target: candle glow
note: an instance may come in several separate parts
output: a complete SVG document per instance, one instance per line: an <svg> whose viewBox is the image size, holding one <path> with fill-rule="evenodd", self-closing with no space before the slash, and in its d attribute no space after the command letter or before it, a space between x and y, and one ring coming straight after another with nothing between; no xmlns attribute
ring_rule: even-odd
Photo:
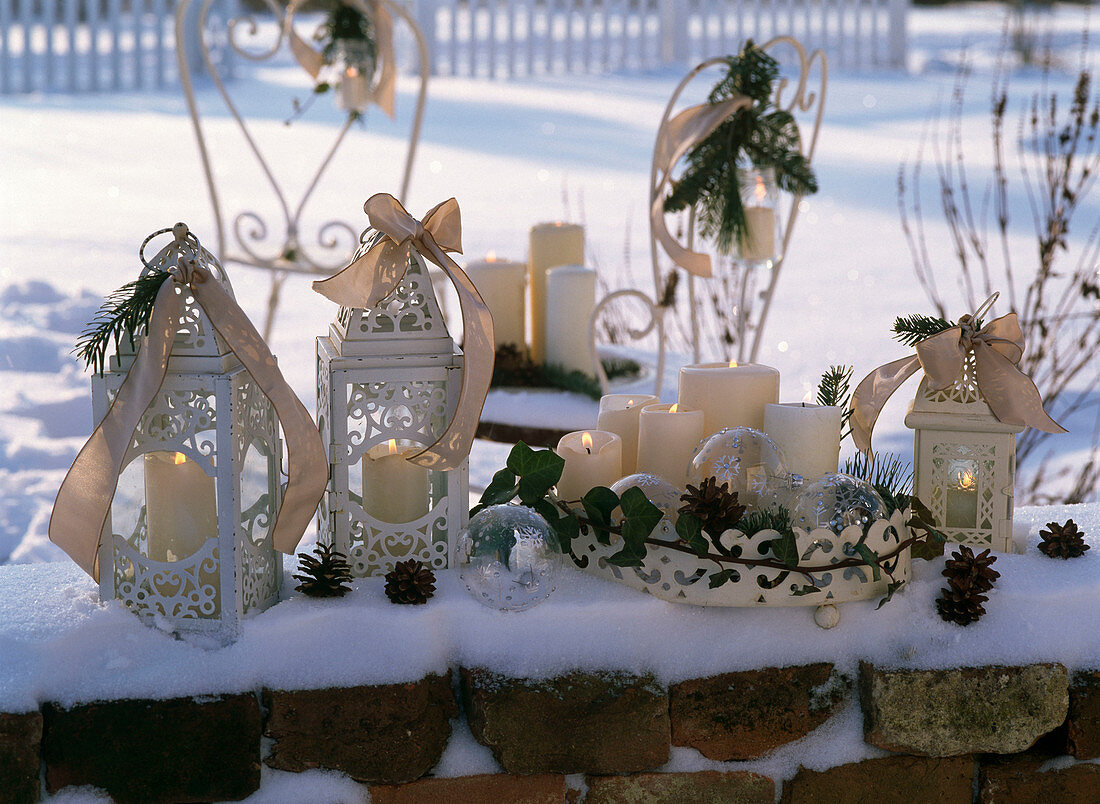
<svg viewBox="0 0 1100 804"><path fill-rule="evenodd" d="M583 432L581 440L583 446L587 453L591 454L593 443L592 435L588 432Z"/></svg>

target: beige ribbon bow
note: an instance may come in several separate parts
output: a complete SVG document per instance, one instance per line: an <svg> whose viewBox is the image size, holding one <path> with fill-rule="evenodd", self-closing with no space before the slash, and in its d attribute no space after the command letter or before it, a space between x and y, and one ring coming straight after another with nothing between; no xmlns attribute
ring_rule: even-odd
<svg viewBox="0 0 1100 804"><path fill-rule="evenodd" d="M651 231L673 262L690 273L703 278L712 276L710 255L684 248L667 229L664 206L666 189L671 183L671 174L678 161L700 142L708 136L736 111L750 107L754 101L746 96L737 96L716 104L703 104L687 108L663 124L658 133L654 151L654 163L661 177L654 191L650 214Z"/></svg>
<svg viewBox="0 0 1100 804"><path fill-rule="evenodd" d="M432 208L420 222L412 217L391 194L380 193L371 197L364 205L371 227L384 234L368 251L332 277L312 283L314 290L344 307L372 308L395 290L405 274L412 248L444 270L458 292L464 332L465 365L455 414L444 432L435 443L407 459L416 464L438 469L450 469L459 466L469 454L493 373L495 351L492 316L472 281L445 252L461 253L461 225L459 204L453 197Z"/></svg>
<svg viewBox="0 0 1100 804"><path fill-rule="evenodd" d="M941 390L951 386L962 372L968 352L974 352L977 386L996 418L1006 424L1030 426L1045 432L1062 433L1067 431L1046 414L1041 396L1033 381L1017 369L1024 350L1023 334L1014 312L994 320L980 330L975 331L972 323L996 299L996 294L974 315L962 315L957 325L917 343L915 355L892 362L875 369L859 383L852 397L850 422L853 442L860 451L871 457L871 435L880 412L892 393L919 369L923 369L933 390Z"/></svg>
<svg viewBox="0 0 1100 804"><path fill-rule="evenodd" d="M271 533L274 547L283 553L293 553L327 487L328 466L325 449L313 419L284 379L270 350L231 295L203 266L181 259L170 280L165 281L158 292L150 319L147 336L109 410L80 451L60 487L49 522L49 538L97 581L99 572L98 552L102 533L136 427L163 383L180 319L180 297L175 284L186 286L212 325L271 402L284 432L288 467L288 483Z"/></svg>
<svg viewBox="0 0 1100 804"><path fill-rule="evenodd" d="M374 32L377 56L380 64L378 79L370 93L369 101L377 105L392 119L395 114L396 63L393 44L393 22L389 11L378 0L365 0L367 13ZM297 34L293 25L294 14L307 0L293 0L288 6L284 20L284 27L291 53L299 64L315 81L325 66L324 57ZM348 0L349 4L358 7L357 0Z"/></svg>

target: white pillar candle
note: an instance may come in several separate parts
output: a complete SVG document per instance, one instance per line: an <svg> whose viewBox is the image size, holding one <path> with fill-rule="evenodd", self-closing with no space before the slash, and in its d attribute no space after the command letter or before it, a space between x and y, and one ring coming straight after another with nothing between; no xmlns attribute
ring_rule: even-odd
<svg viewBox="0 0 1100 804"><path fill-rule="evenodd" d="M209 539L217 536L218 530L215 480L204 472L200 465L179 452L155 451L144 455L146 517L148 540L147 556L155 561L177 561L192 555Z"/></svg>
<svg viewBox="0 0 1100 804"><path fill-rule="evenodd" d="M474 284L491 313L494 325L495 349L507 344L515 345L522 355L526 348L526 320L525 305L527 266L523 263L497 259L490 253L485 260L471 262L466 269L466 273Z"/></svg>
<svg viewBox="0 0 1100 804"><path fill-rule="evenodd" d="M369 85L367 79L355 65L348 65L341 75L337 105L341 110L360 113L366 110L369 103Z"/></svg>
<svg viewBox="0 0 1100 804"><path fill-rule="evenodd" d="M556 485L558 497L565 501L576 501L582 499L587 492L596 486L609 487L622 477L621 465L622 441L615 433L596 431L577 431L564 434L554 451L565 460L562 476Z"/></svg>
<svg viewBox="0 0 1100 804"><path fill-rule="evenodd" d="M839 458L842 408L835 406L824 406L806 403L784 403L765 405L763 429L780 448L785 457L789 471L802 476L807 484L828 473L837 473Z"/></svg>
<svg viewBox="0 0 1100 804"><path fill-rule="evenodd" d="M429 511L429 469L409 462L406 457L422 450L417 446L398 446L395 439L390 439L387 443L377 445L369 450L362 458L362 498L364 512L380 521L388 523L408 523L423 517Z"/></svg>
<svg viewBox="0 0 1100 804"><path fill-rule="evenodd" d="M639 427L639 416L643 407L658 402L658 397L646 394L608 394L600 398L597 426L598 430L616 433L622 439L622 465L621 469L623 476L634 474L637 470Z"/></svg>
<svg viewBox="0 0 1100 804"><path fill-rule="evenodd" d="M726 427L748 426L760 431L763 427L765 404L778 402L780 378L778 370L768 366L753 364L704 363L686 366L680 369L678 399L681 405L690 410L702 410L704 417L704 436L709 436Z"/></svg>
<svg viewBox="0 0 1100 804"><path fill-rule="evenodd" d="M545 363L546 325L546 273L552 268L563 265L580 265L584 263L584 229L581 225L558 222L535 225L530 232L529 273L530 277L531 331L531 359L537 364Z"/></svg>
<svg viewBox="0 0 1100 804"><path fill-rule="evenodd" d="M751 206L744 209L745 215L746 227L744 236L738 244L740 259L748 261L762 261L774 259L776 254L775 241L776 222L775 211L770 208L758 206Z"/></svg>
<svg viewBox="0 0 1100 804"><path fill-rule="evenodd" d="M641 412L639 422L638 447L638 471L658 475L679 488L683 488L687 480L687 473L695 449L703 438L704 416L702 411L683 408L677 404L649 404Z"/></svg>
<svg viewBox="0 0 1100 804"><path fill-rule="evenodd" d="M589 322L595 306L596 274L594 270L578 265L562 265L549 271L546 278L545 364L560 366L568 371L578 371L594 377L593 357L589 335Z"/></svg>

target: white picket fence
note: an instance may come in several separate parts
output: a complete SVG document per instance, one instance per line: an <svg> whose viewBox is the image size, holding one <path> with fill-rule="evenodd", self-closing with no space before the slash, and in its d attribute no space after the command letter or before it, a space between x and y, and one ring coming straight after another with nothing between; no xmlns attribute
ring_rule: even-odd
<svg viewBox="0 0 1100 804"><path fill-rule="evenodd" d="M832 65L856 69L904 66L906 57L906 23L909 0L416 0L416 15L432 46L434 73L490 77L650 68L670 63L688 64L734 51L749 37L761 43L777 35L793 35L810 50L819 48L826 52Z"/></svg>

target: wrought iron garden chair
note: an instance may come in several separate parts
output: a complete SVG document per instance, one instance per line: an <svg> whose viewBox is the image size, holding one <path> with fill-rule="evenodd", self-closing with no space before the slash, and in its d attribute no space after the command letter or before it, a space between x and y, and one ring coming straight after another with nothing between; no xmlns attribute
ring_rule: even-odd
<svg viewBox="0 0 1100 804"><path fill-rule="evenodd" d="M706 324L704 297L711 295L706 283L722 282L737 307L733 337L739 362L753 362L758 354L761 336L799 212L799 197L786 197L779 212L782 245L776 258L761 264L741 263L735 258L711 256L714 267L712 278L700 279L673 263L665 268L661 263L669 257L652 224L650 228L651 261L655 295L635 289L616 290L599 301L590 319L590 336L595 372L605 393L610 389L607 376L596 350L598 325L611 306L630 300L639 302L646 318L641 326L627 328L626 335L634 342L655 333L657 344L655 394L660 395L669 342L670 324L681 327L695 363L703 358L702 332ZM801 43L785 35L771 40L761 46L783 65L785 56L792 61L793 75L780 74L772 96L776 107L792 112L800 121L802 154L811 163L823 113L827 78L827 60L820 49L807 55ZM695 66L679 83L668 102L659 127L651 170L648 210L662 201L679 157L670 158L666 146L670 123L682 109L681 97L692 82L710 68L726 64L726 57L712 57ZM694 210L679 214L679 227L668 229L679 246L692 252L708 246L699 242ZM687 318L687 322L669 320L678 316ZM810 87L817 74L821 84ZM684 297L677 305L676 296ZM767 277L757 276L766 270Z"/></svg>
<svg viewBox="0 0 1100 804"><path fill-rule="evenodd" d="M271 161L258 144L252 127L226 85L224 52L251 62L265 62L277 56L285 44L298 59L308 35L291 42L295 24L293 15L302 0L293 0L285 10L271 0L263 0L277 27L273 42L260 40L265 28L254 16L240 16L220 25L210 11L218 0L181 0L176 11L176 39L180 77L192 121L215 219L218 256L223 264L235 263L269 272L272 276L264 329L265 339L271 335L283 285L290 273L326 277L343 267L359 245L360 227L335 219L325 219L307 231L316 232L316 242L306 245L302 217L328 167L345 141L357 115L349 114L297 200L293 199L276 177ZM281 220L268 222L259 212L248 210L231 213L224 209L209 144L207 126L199 109L188 52L188 27L198 22L201 60L232 120L236 123L265 180L266 187L280 212ZM419 26L402 4L388 0L339 0L369 15L379 8L388 13L389 19L403 22L410 31L417 50L419 81L416 108L411 121L399 199L406 199L425 106L430 65L429 45Z"/></svg>

